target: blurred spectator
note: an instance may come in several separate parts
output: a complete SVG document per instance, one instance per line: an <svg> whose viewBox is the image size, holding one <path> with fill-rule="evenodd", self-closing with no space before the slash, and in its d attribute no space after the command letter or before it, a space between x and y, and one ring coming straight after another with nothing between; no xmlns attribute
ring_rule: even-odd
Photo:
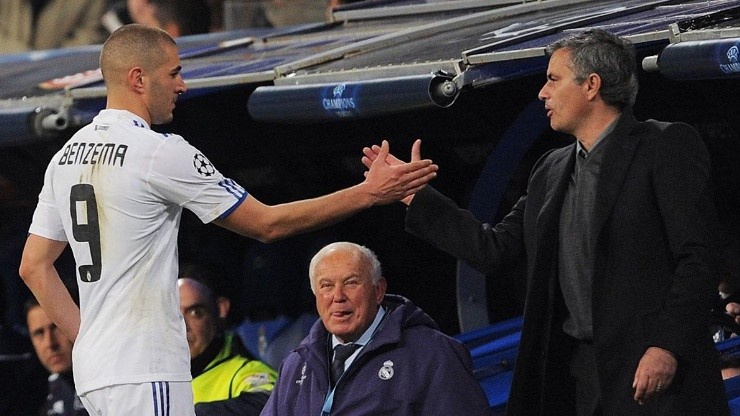
<svg viewBox="0 0 740 416"><path fill-rule="evenodd" d="M111 33L123 25L133 23L131 16L128 9L128 0L114 0L109 2L106 10L102 17L101 21L103 26L108 33Z"/></svg>
<svg viewBox="0 0 740 416"><path fill-rule="evenodd" d="M64 47L102 43L105 38L105 34L101 22L105 4L105 0L1 0L0 5L0 53L8 53L59 48Z"/></svg>
<svg viewBox="0 0 740 416"><path fill-rule="evenodd" d="M215 32L220 31L224 29L224 0L207 0L210 9L211 17L210 32Z"/></svg>
<svg viewBox="0 0 740 416"><path fill-rule="evenodd" d="M217 266L211 266L207 267L201 264L193 263L182 263L179 267L178 279L187 278L199 281L205 285L214 296L218 311L218 317L224 325L229 326L230 313L231 309L231 299L226 294L229 289L229 282L221 275L214 271Z"/></svg>
<svg viewBox="0 0 740 416"><path fill-rule="evenodd" d="M173 37L206 33L210 32L211 20L211 14L209 6L206 0L128 0L128 10L131 18L134 22L163 29Z"/></svg>
<svg viewBox="0 0 740 416"><path fill-rule="evenodd" d="M43 369L34 355L32 346L28 337L5 324L4 315L6 305L0 295L0 415L7 416L26 416L38 414L37 410L43 405L46 378Z"/></svg>
<svg viewBox="0 0 740 416"><path fill-rule="evenodd" d="M228 30L246 28L270 27L274 28L316 23L325 23L331 21L332 9L343 4L351 3L358 0L220 0L208 0L212 5L212 9L222 13L220 17L212 19L219 29L212 29L217 31L222 28Z"/></svg>
<svg viewBox="0 0 740 416"><path fill-rule="evenodd" d="M73 416L85 416L89 415L76 393L72 370L72 353L73 343L51 320L35 298L31 296L25 305L28 329L34 349L39 360L49 373L46 403L42 414L46 415Z"/></svg>
<svg viewBox="0 0 740 416"><path fill-rule="evenodd" d="M328 8L329 4L328 0L269 0L264 3L264 9L267 20L272 27L279 27L310 23L319 23L328 21Z"/></svg>
<svg viewBox="0 0 740 416"><path fill-rule="evenodd" d="M262 1L254 0L223 0L221 6L223 10L220 23L222 30L235 30L247 28L266 28L271 27L271 23L267 19L265 15L265 9Z"/></svg>
<svg viewBox="0 0 740 416"><path fill-rule="evenodd" d="M192 384L196 416L221 415L240 415L244 416L259 415L274 386L277 375L275 371L263 363L247 357L238 337L229 331L224 331L223 319L220 315L218 298L204 282L188 277L178 279L180 299L180 308L185 320L187 337L191 356L191 371L193 378Z"/></svg>

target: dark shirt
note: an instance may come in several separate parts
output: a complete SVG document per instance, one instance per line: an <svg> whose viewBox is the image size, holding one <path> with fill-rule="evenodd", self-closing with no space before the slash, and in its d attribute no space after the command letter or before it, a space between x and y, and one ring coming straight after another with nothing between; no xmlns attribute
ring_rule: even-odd
<svg viewBox="0 0 740 416"><path fill-rule="evenodd" d="M72 373L68 372L63 374L54 373L49 376L49 392L47 397L46 414L50 416L54 415L59 416L88 416L89 414L85 409L76 393Z"/></svg>
<svg viewBox="0 0 740 416"><path fill-rule="evenodd" d="M35 27L36 23L36 22L39 15L43 9L47 4L50 0L33 0L31 1L33 17L33 23Z"/></svg>
<svg viewBox="0 0 740 416"><path fill-rule="evenodd" d="M566 190L560 216L558 263L558 273L562 292L568 313L563 323L563 331L572 337L582 340L591 340L593 336L592 311L592 290L594 255L593 220L597 186L605 148L606 136L613 130L614 122L601 135L589 153L577 142L575 166Z"/></svg>
<svg viewBox="0 0 740 416"><path fill-rule="evenodd" d="M0 325L0 416L28 416L38 414L44 402L44 393L46 389L46 374L44 369L38 361L29 338L10 328Z"/></svg>

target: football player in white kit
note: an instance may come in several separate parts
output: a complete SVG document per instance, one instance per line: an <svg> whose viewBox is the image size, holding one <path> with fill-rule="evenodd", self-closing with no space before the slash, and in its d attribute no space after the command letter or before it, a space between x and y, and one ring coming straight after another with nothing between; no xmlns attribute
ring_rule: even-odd
<svg viewBox="0 0 740 416"><path fill-rule="evenodd" d="M214 223L248 237L267 242L334 223L372 205L389 203L415 192L435 176L437 167L428 160L420 160L419 142L414 143L411 163L394 167L382 162L374 165L360 184L317 198L270 206L261 203L234 181L221 175L204 155L178 135L156 133L149 126L170 122L177 98L185 89L176 42L162 30L138 25L126 25L112 34L101 49L100 64L108 92L106 108L68 141L49 163L21 261L20 274L50 317L75 342L73 360L77 391L92 415L185 416L194 414L185 326L179 308L177 281L177 234L183 206L196 214L205 223ZM74 305L53 264L69 243L77 263L80 307Z"/></svg>

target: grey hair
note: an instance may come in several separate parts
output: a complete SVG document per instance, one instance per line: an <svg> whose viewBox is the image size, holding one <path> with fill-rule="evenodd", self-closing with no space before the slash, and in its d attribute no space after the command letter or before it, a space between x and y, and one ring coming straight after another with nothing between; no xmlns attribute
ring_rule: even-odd
<svg viewBox="0 0 740 416"><path fill-rule="evenodd" d="M575 74L575 81L580 84L586 80L590 74L595 73L599 75L602 81L600 94L605 103L620 110L627 106L632 106L635 102L639 86L636 73L636 56L633 44L629 41L602 29L593 29L555 41L546 48L546 53L551 56L556 50L564 48L570 51L571 55L572 68Z"/></svg>
<svg viewBox="0 0 740 416"><path fill-rule="evenodd" d="M325 246L316 253L311 260L309 266L309 276L311 289L314 294L316 293L314 278L317 266L326 256L335 251L345 251L350 252L354 255L356 260L363 260L369 267L371 281L374 287L379 282L382 277L382 270L380 262L373 251L364 246L350 242L335 242Z"/></svg>

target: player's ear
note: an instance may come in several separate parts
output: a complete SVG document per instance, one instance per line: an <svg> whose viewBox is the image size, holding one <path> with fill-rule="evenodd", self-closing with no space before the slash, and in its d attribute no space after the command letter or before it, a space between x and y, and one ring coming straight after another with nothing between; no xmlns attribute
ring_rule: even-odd
<svg viewBox="0 0 740 416"><path fill-rule="evenodd" d="M139 67L132 67L128 72L127 77L127 81L129 86L135 91L139 93L143 93L144 91L145 80L144 79L145 77L143 68Z"/></svg>
<svg viewBox="0 0 740 416"><path fill-rule="evenodd" d="M231 304L229 299L223 296L219 296L216 300L218 310L220 319L226 319L230 311L230 308Z"/></svg>

